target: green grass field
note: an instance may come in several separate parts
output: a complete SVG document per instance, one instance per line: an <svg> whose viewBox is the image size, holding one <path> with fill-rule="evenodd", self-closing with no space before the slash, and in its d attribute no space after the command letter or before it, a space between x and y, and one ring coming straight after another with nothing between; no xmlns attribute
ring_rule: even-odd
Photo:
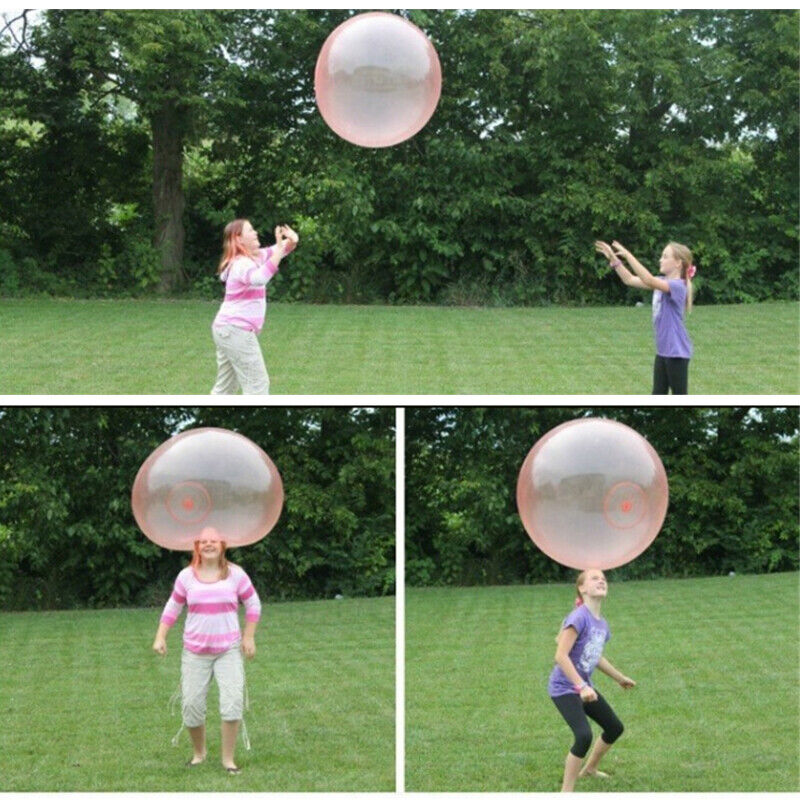
<svg viewBox="0 0 800 800"><path fill-rule="evenodd" d="M170 718L166 705L179 680L182 620L169 635L167 656L161 659L150 651L160 609L0 614L0 707L4 713L0 736L0 791L230 791L393 791L395 786L394 671L394 598L266 604L257 636L258 655L246 667L251 709L244 715L253 748L247 752L239 741L235 755L244 773L230 777L219 765L219 717L216 684L209 693L208 738L209 758L202 766L190 769L184 765L192 750L185 730L177 748L169 742L180 726L179 714Z"/></svg>
<svg viewBox="0 0 800 800"><path fill-rule="evenodd" d="M650 393L653 355L649 307L495 309L361 306L321 306L277 304L270 307L261 340L274 394L642 394ZM208 394L215 376L215 356L209 328L219 304L205 301L0 299L1 394ZM697 350L690 370L690 391L694 394L795 394L800 386L800 317L797 303L784 302L753 305L696 307L688 325Z"/></svg>
<svg viewBox="0 0 800 800"><path fill-rule="evenodd" d="M578 791L641 792L661 791L796 792L800 789L798 650L798 573L614 584L612 572L610 590L603 611L613 632L604 654L618 668L638 682L636 689L625 691L599 672L595 682L627 728L603 762L611 778L579 780ZM573 601L574 586L540 585L528 587L408 590L406 617L406 791L558 791L572 735L545 691L555 649L555 636Z"/></svg>

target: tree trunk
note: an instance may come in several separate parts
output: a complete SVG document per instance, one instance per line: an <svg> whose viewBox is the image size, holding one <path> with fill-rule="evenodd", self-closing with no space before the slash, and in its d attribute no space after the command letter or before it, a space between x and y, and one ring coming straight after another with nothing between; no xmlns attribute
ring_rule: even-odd
<svg viewBox="0 0 800 800"><path fill-rule="evenodd" d="M153 195L155 226L154 244L161 256L161 272L158 292L167 293L178 287L184 281L183 264L184 240L183 214L185 205L182 182L182 162L183 136L182 115L174 103L166 101L151 120L153 139Z"/></svg>

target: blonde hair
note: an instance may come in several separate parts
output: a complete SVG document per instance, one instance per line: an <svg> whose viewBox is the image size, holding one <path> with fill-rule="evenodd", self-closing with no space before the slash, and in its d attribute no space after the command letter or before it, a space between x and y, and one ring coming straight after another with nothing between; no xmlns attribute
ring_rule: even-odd
<svg viewBox="0 0 800 800"><path fill-rule="evenodd" d="M693 305L693 291L692 280L689 274L689 270L693 265L693 255L690 249L685 245L671 241L667 245L671 250L675 258L681 262L681 279L685 281L687 285L686 310L691 313Z"/></svg>

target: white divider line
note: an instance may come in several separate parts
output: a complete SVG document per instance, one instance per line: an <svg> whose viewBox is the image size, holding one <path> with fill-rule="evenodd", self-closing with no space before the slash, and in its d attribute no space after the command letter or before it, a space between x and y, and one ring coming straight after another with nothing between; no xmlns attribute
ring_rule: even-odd
<svg viewBox="0 0 800 800"><path fill-rule="evenodd" d="M396 416L396 584L396 732L395 736L396 760L396 793L401 794L405 792L404 766L405 762L405 590L405 408L396 407Z"/></svg>

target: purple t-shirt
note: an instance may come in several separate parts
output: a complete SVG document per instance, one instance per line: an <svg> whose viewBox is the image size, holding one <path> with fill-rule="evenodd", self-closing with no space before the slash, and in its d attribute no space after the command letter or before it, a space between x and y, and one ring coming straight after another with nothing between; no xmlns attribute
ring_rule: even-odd
<svg viewBox="0 0 800 800"><path fill-rule="evenodd" d="M690 359L694 350L684 324L684 316L687 293L687 284L679 278L667 281L670 288L669 293L658 290L653 291L653 322L655 341L657 354L663 357L669 357Z"/></svg>
<svg viewBox="0 0 800 800"><path fill-rule="evenodd" d="M595 617L584 604L574 609L564 620L561 628L574 627L578 635L575 643L569 653L569 657L582 679L591 685L591 675L602 656L605 643L610 637L609 627L605 619ZM576 693L573 683L566 675L557 663L551 672L548 685L548 694L553 697Z"/></svg>

